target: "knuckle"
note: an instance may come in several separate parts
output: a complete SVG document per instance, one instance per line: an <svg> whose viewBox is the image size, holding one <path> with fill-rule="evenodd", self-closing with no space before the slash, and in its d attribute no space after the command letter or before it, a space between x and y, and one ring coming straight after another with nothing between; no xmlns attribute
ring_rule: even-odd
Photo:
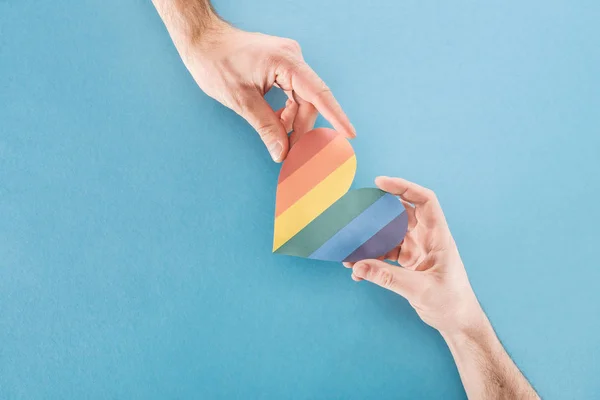
<svg viewBox="0 0 600 400"><path fill-rule="evenodd" d="M274 53L266 54L263 61L266 68L269 69L278 69L284 61L286 59L282 55L276 52L272 52Z"/></svg>
<svg viewBox="0 0 600 400"><path fill-rule="evenodd" d="M234 104L236 104L239 108L242 114L244 115L248 114L251 109L252 105L252 103L247 97L242 94L238 92L235 92L232 97L233 97Z"/></svg>
<svg viewBox="0 0 600 400"><path fill-rule="evenodd" d="M434 191L428 188L425 188L425 195L428 199L433 200L437 200L437 196Z"/></svg>
<svg viewBox="0 0 600 400"><path fill-rule="evenodd" d="M327 85L322 81L321 81L317 90L316 94L320 96L330 93L331 93L331 91Z"/></svg>
<svg viewBox="0 0 600 400"><path fill-rule="evenodd" d="M369 271L369 266L363 263L359 263L354 265L353 269L353 273L358 276L362 278L366 277Z"/></svg>
<svg viewBox="0 0 600 400"><path fill-rule="evenodd" d="M256 128L256 130L260 136L263 140L263 141L268 142L274 140L277 136L278 128L269 122L265 122L267 123L259 123L259 124Z"/></svg>
<svg viewBox="0 0 600 400"><path fill-rule="evenodd" d="M296 53L301 52L301 47L299 43L295 40L291 39L285 39L282 44L282 49L290 51Z"/></svg>
<svg viewBox="0 0 600 400"><path fill-rule="evenodd" d="M395 278L392 272L388 270L384 269L381 269L378 273L377 278L377 282L383 287L389 289L393 288L395 283Z"/></svg>
<svg viewBox="0 0 600 400"><path fill-rule="evenodd" d="M314 91L316 96L318 97L325 96L331 94L331 90L330 89L323 80L319 78L318 80L319 81L315 83Z"/></svg>
<svg viewBox="0 0 600 400"><path fill-rule="evenodd" d="M304 70L307 66L303 60L298 59L291 57L286 59L284 64L286 68L290 74L303 72Z"/></svg>
<svg viewBox="0 0 600 400"><path fill-rule="evenodd" d="M234 84L229 90L229 95L231 106L235 111L242 115L247 115L252 108L254 102L248 94L248 89L242 85Z"/></svg>

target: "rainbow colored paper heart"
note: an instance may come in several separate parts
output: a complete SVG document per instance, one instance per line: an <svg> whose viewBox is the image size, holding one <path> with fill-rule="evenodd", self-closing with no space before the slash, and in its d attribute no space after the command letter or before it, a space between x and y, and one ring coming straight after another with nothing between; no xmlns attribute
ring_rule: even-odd
<svg viewBox="0 0 600 400"><path fill-rule="evenodd" d="M277 186L273 252L320 260L353 262L358 260L383 256L402 241L407 231L408 219L403 204L394 196L374 188L366 188L349 191L356 171L356 157L350 143L333 129L319 128L305 134L291 149L281 169Z"/></svg>

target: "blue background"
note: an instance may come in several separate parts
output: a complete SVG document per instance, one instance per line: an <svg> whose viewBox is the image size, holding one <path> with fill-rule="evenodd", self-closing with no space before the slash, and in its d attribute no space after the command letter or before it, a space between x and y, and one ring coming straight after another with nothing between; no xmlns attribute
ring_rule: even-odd
<svg viewBox="0 0 600 400"><path fill-rule="evenodd" d="M271 162L258 137L241 118L202 94L186 71L150 1L87 0L67 1L0 0L0 398L9 399L293 398L298 399L461 398L465 395L449 352L437 332L422 323L404 299L369 284L352 282L349 271L336 264L271 255L275 187L279 166ZM224 17L243 28L297 39L307 60L328 83L359 132L353 143L359 161L355 187L371 186L376 174L399 175L437 190L476 291L508 351L543 396L562 399L593 397L599 393L600 307L598 249L600 214L600 4L596 1L389 2L294 0L221 1L215 5ZM283 103L283 95L268 94L273 104Z"/></svg>

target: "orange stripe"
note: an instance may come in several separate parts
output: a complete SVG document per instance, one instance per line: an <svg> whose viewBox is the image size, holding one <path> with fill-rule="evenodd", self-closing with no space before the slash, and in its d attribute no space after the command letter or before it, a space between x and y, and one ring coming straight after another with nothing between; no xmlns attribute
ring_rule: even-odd
<svg viewBox="0 0 600 400"><path fill-rule="evenodd" d="M286 158L281 168L278 183L281 183L294 172L314 156L338 135L336 131L328 128L317 128L305 134L292 148Z"/></svg>
<svg viewBox="0 0 600 400"><path fill-rule="evenodd" d="M284 181L278 185L276 200L276 217L285 211L332 173L346 161L354 155L352 147L348 141L340 135L338 135L319 152L299 168Z"/></svg>

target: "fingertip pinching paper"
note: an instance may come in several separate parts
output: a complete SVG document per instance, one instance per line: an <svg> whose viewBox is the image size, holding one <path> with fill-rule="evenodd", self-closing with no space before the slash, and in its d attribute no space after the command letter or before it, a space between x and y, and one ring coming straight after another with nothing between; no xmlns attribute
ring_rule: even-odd
<svg viewBox="0 0 600 400"><path fill-rule="evenodd" d="M321 260L354 262L362 259L375 258L385 255L402 241L407 231L408 219L403 205L396 197L375 188L364 188L349 191L356 171L356 157L349 142L334 130L326 128L317 128L304 135L292 148L282 166L279 177L276 198L273 252L277 253Z"/></svg>

